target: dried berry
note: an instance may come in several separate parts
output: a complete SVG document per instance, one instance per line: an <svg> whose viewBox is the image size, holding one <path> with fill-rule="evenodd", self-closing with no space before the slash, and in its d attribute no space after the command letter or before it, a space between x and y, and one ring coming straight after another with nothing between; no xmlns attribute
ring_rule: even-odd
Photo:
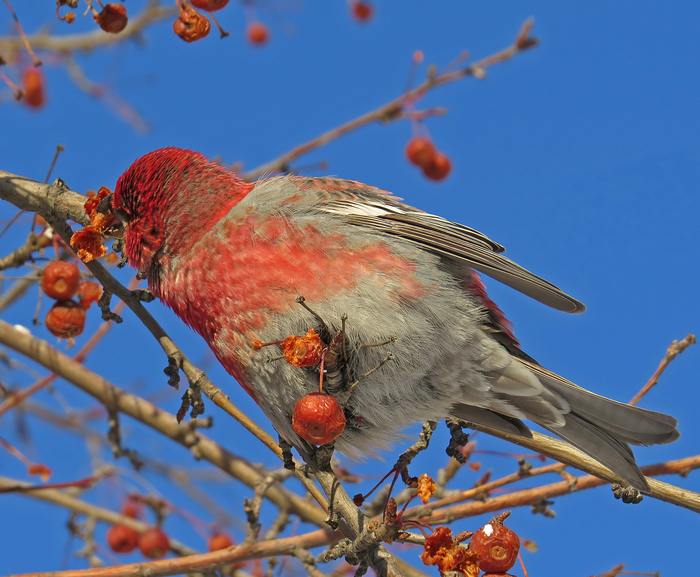
<svg viewBox="0 0 700 577"><path fill-rule="evenodd" d="M451 167L451 163L448 156L440 152L436 152L432 162L423 168L424 175L430 179L438 181L443 179L450 173Z"/></svg>
<svg viewBox="0 0 700 577"><path fill-rule="evenodd" d="M175 33L186 42L194 42L208 36L211 26L207 17L194 10L186 1L182 0L178 2L180 8L180 12L178 18L173 25L173 29Z"/></svg>
<svg viewBox="0 0 700 577"><path fill-rule="evenodd" d="M91 304L96 302L102 297L102 286L98 283L94 281L82 281L79 286L76 294L80 304L86 311L91 305Z"/></svg>
<svg viewBox="0 0 700 577"><path fill-rule="evenodd" d="M432 496L437 490L437 486L434 481L433 478L424 473L418 479L417 495L424 504L427 504Z"/></svg>
<svg viewBox="0 0 700 577"><path fill-rule="evenodd" d="M225 7L229 2L229 0L190 0L192 5L198 9L211 12L219 10Z"/></svg>
<svg viewBox="0 0 700 577"><path fill-rule="evenodd" d="M33 66L25 69L23 75L23 83L24 101L29 106L33 108L39 108L43 106L45 101L44 79L41 70Z"/></svg>
<svg viewBox="0 0 700 577"><path fill-rule="evenodd" d="M77 302L69 301L57 301L46 315L45 324L48 330L55 336L62 338L71 338L80 335L84 329L86 316L85 311Z"/></svg>
<svg viewBox="0 0 700 577"><path fill-rule="evenodd" d="M504 526L500 516L495 518L475 532L470 542L469 548L477 554L481 570L485 572L501 573L511 569L516 562L520 546L520 539L512 530Z"/></svg>
<svg viewBox="0 0 700 577"><path fill-rule="evenodd" d="M346 421L343 409L335 398L325 393L316 392L305 395L295 405L292 418L292 425L297 434L309 443L316 445L323 445L329 443L341 435L345 427Z"/></svg>
<svg viewBox="0 0 700 577"><path fill-rule="evenodd" d="M41 281L41 286L44 293L51 298L58 300L69 300L76 295L80 285L81 277L78 267L74 263L66 261L51 262L45 269Z"/></svg>
<svg viewBox="0 0 700 577"><path fill-rule="evenodd" d="M296 367L306 367L318 365L321 361L324 344L315 332L313 328L310 328L304 337L298 337L294 335L288 337L282 341L281 346L284 356L287 362ZM254 341L254 348L256 344Z"/></svg>
<svg viewBox="0 0 700 577"><path fill-rule="evenodd" d="M421 137L413 137L408 144L405 153L409 161L413 164L421 168L429 166L433 161L435 157L436 151L433 144L429 139Z"/></svg>
<svg viewBox="0 0 700 577"><path fill-rule="evenodd" d="M107 534L107 543L114 552L119 553L129 553L135 549L139 542L139 535L136 530L128 526L121 524L116 524L111 526Z"/></svg>
<svg viewBox="0 0 700 577"><path fill-rule="evenodd" d="M425 565L437 565L441 574L455 571L460 572L466 577L477 577L479 570L476 554L457 542L452 536L449 528L440 525L431 536L425 539L424 552L419 556Z"/></svg>
<svg viewBox="0 0 700 577"><path fill-rule="evenodd" d="M116 34L122 31L127 26L128 20L126 7L124 5L115 3L110 3L105 5L100 13L94 15L94 19L101 29L109 33Z"/></svg>
<svg viewBox="0 0 700 577"><path fill-rule="evenodd" d="M261 45L266 43L269 37L269 32L267 27L263 24L259 22L253 22L247 27L246 35L250 43L254 45Z"/></svg>
<svg viewBox="0 0 700 577"><path fill-rule="evenodd" d="M136 519L139 519L139 514L142 509L143 504L130 496L125 502L122 509L122 515Z"/></svg>
<svg viewBox="0 0 700 577"><path fill-rule="evenodd" d="M140 537L139 542L139 548L141 552L145 557L153 559L159 559L165 556L169 550L169 540L167 534L161 529L157 527L148 528Z"/></svg>
<svg viewBox="0 0 700 577"><path fill-rule="evenodd" d="M224 533L217 533L212 535L209 539L208 546L210 552L219 550L227 548L233 545L233 542L229 536Z"/></svg>
<svg viewBox="0 0 700 577"><path fill-rule="evenodd" d="M365 22L371 19L373 15L374 9L372 5L368 2L359 0L352 3L352 12L354 16L357 20L361 22Z"/></svg>

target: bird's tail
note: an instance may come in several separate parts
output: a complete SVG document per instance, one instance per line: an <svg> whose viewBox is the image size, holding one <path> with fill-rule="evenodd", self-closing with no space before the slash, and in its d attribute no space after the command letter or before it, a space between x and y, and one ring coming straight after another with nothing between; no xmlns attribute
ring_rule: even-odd
<svg viewBox="0 0 700 577"><path fill-rule="evenodd" d="M536 415L523 411L531 419L592 457L620 476L632 486L645 492L649 490L649 486L637 463L629 445L651 445L671 443L680 437L676 419L668 415L621 403L592 393L533 363L519 360L531 370L548 391L562 398L568 403L570 410L563 415L564 421L562 425L540 422ZM510 417L505 417L487 410L459 405L454 412L459 418L513 434L527 435L528 431L523 423ZM511 396L510 401L517 406L517 398Z"/></svg>

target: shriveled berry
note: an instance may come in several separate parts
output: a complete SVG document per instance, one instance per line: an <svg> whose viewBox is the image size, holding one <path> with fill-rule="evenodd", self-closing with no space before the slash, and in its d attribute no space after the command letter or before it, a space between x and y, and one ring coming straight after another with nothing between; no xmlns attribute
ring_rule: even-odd
<svg viewBox="0 0 700 577"><path fill-rule="evenodd" d="M405 152L409 161L415 165L422 168L430 165L434 160L436 152L435 147L429 139L422 137L413 137L408 144Z"/></svg>
<svg viewBox="0 0 700 577"><path fill-rule="evenodd" d="M423 168L424 175L430 179L438 181L443 179L451 172L451 163L448 156L440 152L436 152L432 162Z"/></svg>
<svg viewBox="0 0 700 577"><path fill-rule="evenodd" d="M46 315L45 324L48 330L55 336L62 338L71 338L80 335L84 329L86 316L85 311L77 302L69 301L57 301Z"/></svg>
<svg viewBox="0 0 700 577"><path fill-rule="evenodd" d="M102 286L98 283L94 281L82 281L79 286L76 294L80 304L86 311L91 305L91 304L96 302L102 297Z"/></svg>
<svg viewBox="0 0 700 577"><path fill-rule="evenodd" d="M318 365L321 361L323 348L323 343L320 338L311 327L304 337L298 337L294 335L286 338L281 344L282 351L287 362L297 367L306 367Z"/></svg>
<svg viewBox="0 0 700 577"><path fill-rule="evenodd" d="M233 542L229 536L224 533L217 533L212 535L209 539L208 546L210 552L219 550L227 548L233 545Z"/></svg>
<svg viewBox="0 0 700 577"><path fill-rule="evenodd" d="M361 22L365 22L371 19L373 15L374 9L372 5L368 2L359 0L352 3L352 12L354 16L357 20Z"/></svg>
<svg viewBox="0 0 700 577"><path fill-rule="evenodd" d="M295 405L292 418L292 425L297 434L309 443L316 445L323 445L329 443L341 435L345 427L346 421L343 409L335 398L325 393L316 392L305 395Z"/></svg>
<svg viewBox="0 0 700 577"><path fill-rule="evenodd" d="M520 546L520 540L515 532L498 522L496 518L476 531L471 539L469 548L477 554L480 568L483 572L501 573L511 569L516 562Z"/></svg>
<svg viewBox="0 0 700 577"><path fill-rule="evenodd" d="M116 34L124 30L128 23L127 11L125 5L114 3L108 3L103 7L102 11L94 16L94 19L103 31L110 33Z"/></svg>
<svg viewBox="0 0 700 577"><path fill-rule="evenodd" d="M135 549L139 542L139 535L136 530L128 526L121 524L116 524L111 526L107 534L107 543L114 552L119 553L129 553Z"/></svg>
<svg viewBox="0 0 700 577"><path fill-rule="evenodd" d="M81 277L78 267L73 262L63 261L51 262L45 269L41 281L41 286L44 293L51 298L58 300L68 300L75 296L80 285Z"/></svg>
<svg viewBox="0 0 700 577"><path fill-rule="evenodd" d="M33 66L25 69L23 75L23 83L24 101L29 107L36 108L42 107L45 101L44 78L40 69Z"/></svg>
<svg viewBox="0 0 700 577"><path fill-rule="evenodd" d="M191 43L206 37L209 33L211 26L209 20L203 15L192 8L186 1L183 0L179 3L180 7L180 12L178 18L173 25L173 31L181 38L185 41Z"/></svg>
<svg viewBox="0 0 700 577"><path fill-rule="evenodd" d="M269 31L267 27L263 24L259 22L253 22L248 26L246 34L249 42L255 45L261 45L266 43L268 39L269 35Z"/></svg>
<svg viewBox="0 0 700 577"><path fill-rule="evenodd" d="M148 528L140 537L139 542L139 548L141 552L146 558L157 559L164 557L169 551L169 540L167 534L161 529L157 527Z"/></svg>
<svg viewBox="0 0 700 577"><path fill-rule="evenodd" d="M211 12L219 10L223 8L228 4L230 0L190 0L192 5L198 9Z"/></svg>

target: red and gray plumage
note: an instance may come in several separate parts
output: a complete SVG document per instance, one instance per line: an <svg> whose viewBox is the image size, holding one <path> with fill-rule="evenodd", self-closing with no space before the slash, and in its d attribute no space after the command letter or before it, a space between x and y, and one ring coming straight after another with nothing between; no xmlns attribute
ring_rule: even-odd
<svg viewBox="0 0 700 577"><path fill-rule="evenodd" d="M196 152L167 147L140 158L118 179L112 205L125 224L125 254L132 265L146 275L156 295L206 340L221 363L256 400L279 433L294 445L303 444L290 425L294 405L303 395L318 390L318 368L301 369L284 362L267 362L268 355L252 346L254 341L270 342L320 327L317 319L295 301L300 294L334 331L339 331L342 313L348 314L349 373L361 376L380 364L390 347L395 359L357 386L346 405L347 426L335 447L348 456L372 455L396 439L402 429L416 422L455 417L519 435L530 434L521 419L531 420L583 450L640 490L649 489L628 445L664 444L678 439L677 421L670 416L613 401L589 392L544 369L523 352L500 308L487 296L477 270L557 310L576 314L586 309L580 302L501 255L505 249L475 230L407 206L385 192L360 183L332 178L274 177L250 185ZM398 339L386 347L358 348L394 336Z"/></svg>

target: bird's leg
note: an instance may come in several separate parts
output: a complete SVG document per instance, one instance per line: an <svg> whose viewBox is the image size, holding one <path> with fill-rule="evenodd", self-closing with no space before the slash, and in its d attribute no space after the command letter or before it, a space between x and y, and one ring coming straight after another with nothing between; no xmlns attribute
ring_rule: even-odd
<svg viewBox="0 0 700 577"><path fill-rule="evenodd" d="M469 434L463 431L463 427L466 425L464 421L455 418L445 419L445 422L450 431L451 437L448 447L446 449L446 453L451 457L458 461L461 464L465 464L467 460L465 456L458 450L469 442Z"/></svg>

